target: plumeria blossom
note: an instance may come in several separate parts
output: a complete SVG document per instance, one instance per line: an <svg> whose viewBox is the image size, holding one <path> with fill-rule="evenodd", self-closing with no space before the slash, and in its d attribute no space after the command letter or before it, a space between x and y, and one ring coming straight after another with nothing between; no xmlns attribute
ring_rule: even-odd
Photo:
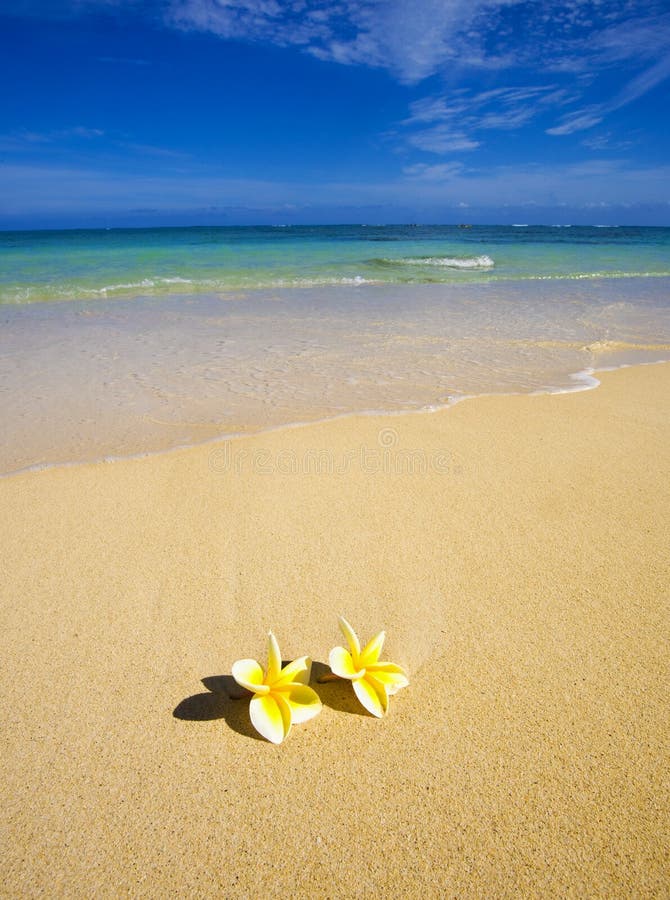
<svg viewBox="0 0 670 900"><path fill-rule="evenodd" d="M361 704L373 715L381 718L387 712L390 696L409 684L409 680L401 667L390 662L379 660L386 632L381 631L361 650L359 639L351 626L343 617L339 617L339 625L349 645L349 651L340 646L333 648L329 655L329 662L333 673L338 677L352 681L354 691Z"/></svg>
<svg viewBox="0 0 670 900"><path fill-rule="evenodd" d="M250 704L250 716L252 724L261 735L275 744L279 744L288 736L292 724L300 724L314 717L321 711L322 705L317 693L308 686L311 669L311 659L307 656L300 657L283 667L278 642L271 631L268 636L268 663L265 673L258 661L251 659L240 659L232 665L232 676L238 684L253 694Z"/></svg>

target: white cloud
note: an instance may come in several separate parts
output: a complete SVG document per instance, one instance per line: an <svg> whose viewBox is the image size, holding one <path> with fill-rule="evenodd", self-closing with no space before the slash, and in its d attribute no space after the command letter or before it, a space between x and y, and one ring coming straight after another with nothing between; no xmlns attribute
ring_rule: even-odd
<svg viewBox="0 0 670 900"><path fill-rule="evenodd" d="M120 211L141 207L158 209L168 207L183 209L221 204L252 205L261 200L265 205L293 202L299 188L282 183L248 179L233 179L217 174L205 174L185 171L177 176L166 174L128 173L94 166L38 165L0 165L0 192L3 196L4 214L21 215L25 213L63 212L89 210L93 212Z"/></svg>
<svg viewBox="0 0 670 900"><path fill-rule="evenodd" d="M410 166L403 169L403 173L410 178L422 181L439 182L448 181L461 174L464 170L463 164L459 162L450 162L450 163L431 165L421 163Z"/></svg>
<svg viewBox="0 0 670 900"><path fill-rule="evenodd" d="M109 157L121 150L127 156L128 152L134 156L141 157L152 156L167 159L190 159L189 154L166 147L134 141L121 134L111 134L98 128L83 126L67 128L43 132L36 132L23 129L0 135L0 150L8 153L35 158L53 158L57 156L71 158L76 155L80 158L99 156L102 151Z"/></svg>
<svg viewBox="0 0 670 900"><path fill-rule="evenodd" d="M660 57L668 46L670 19L666 0L620 0L608 3L601 0L543 0L543 2L523 4L523 21L521 27L514 11L501 8L489 44L493 43L498 54L510 56L516 64L535 68L539 65L548 72L588 74L625 61L637 63Z"/></svg>
<svg viewBox="0 0 670 900"><path fill-rule="evenodd" d="M335 5L321 9L322 16L315 17L310 14L310 10L303 2L286 2L281 4L273 0L173 0L168 6L167 23L183 28L208 31L225 38L229 38L272 43L280 45L307 45L330 38L333 32L328 20L335 14Z"/></svg>
<svg viewBox="0 0 670 900"><path fill-rule="evenodd" d="M519 64L561 73L563 77L588 76L592 81L603 68L644 63L648 65L611 100L574 110L546 131L553 136L566 135L598 125L606 115L642 96L670 75L670 17L664 0L623 0L615 5L604 5L598 0L549 0L535 5L519 0L279 0L169 0L167 19L173 26L210 31L223 37L296 46L318 58L346 65L362 65L390 70L402 83L416 83L436 73L475 67L499 69ZM434 127L413 133L408 140L413 147L437 153L473 149L482 143L472 132L487 130L510 130L520 128L551 105L564 105L570 98L562 87L532 86L515 88L498 88L473 96L430 97L413 104L410 117L403 123L408 129L424 124ZM519 39L519 6L523 5L523 40Z"/></svg>
<svg viewBox="0 0 670 900"><path fill-rule="evenodd" d="M636 100L654 88L663 81L670 77L670 54L669 54L631 80L615 97L608 106L612 110L620 108Z"/></svg>
<svg viewBox="0 0 670 900"><path fill-rule="evenodd" d="M189 154L166 147L150 144L121 140L116 140L112 142L113 146L129 151L140 156L153 156L161 158L179 160L186 160L191 158Z"/></svg>
<svg viewBox="0 0 670 900"><path fill-rule="evenodd" d="M670 77L670 56L667 56L648 68L628 82L614 97L607 102L593 105L571 113L564 117L558 126L546 130L549 135L565 135L590 128L602 122L605 117L615 111L633 102Z"/></svg>
<svg viewBox="0 0 670 900"><path fill-rule="evenodd" d="M592 106L581 110L570 113L562 119L560 124L546 130L547 134L555 136L569 135L575 132L588 129L598 124L603 120L605 113L602 107Z"/></svg>
<svg viewBox="0 0 670 900"><path fill-rule="evenodd" d="M439 165L432 179L430 165L423 169L412 167L405 171L406 191L387 187L387 197L413 198L418 203L455 206L460 202L467 202L473 207L535 206L548 207L564 206L576 209L587 207L665 203L670 202L670 166L634 167L624 160L608 159L592 159L564 165L554 163L494 166L484 168L464 167L446 171L444 179L439 177Z"/></svg>
<svg viewBox="0 0 670 900"><path fill-rule="evenodd" d="M452 164L409 166L401 179L373 182L327 182L311 185L307 202L304 183L232 179L220 173L182 170L179 175L128 173L89 167L0 165L0 193L3 197L3 216L93 212L100 215L140 208L179 211L211 208L268 209L317 207L334 212L351 204L350 197L361 207L378 207L381 214L402 205L420 210L438 210L466 203L473 207L497 208L528 205L543 207L564 205L575 209L610 205L670 203L670 166L632 167L625 160L593 160L566 165L547 164L494 166L479 170Z"/></svg>
<svg viewBox="0 0 670 900"><path fill-rule="evenodd" d="M410 104L410 116L400 124L410 126L425 123L445 121L462 112L465 107L461 99L448 103L446 97L438 96L436 97L425 97ZM454 91L456 97L462 96L463 91Z"/></svg>
<svg viewBox="0 0 670 900"><path fill-rule="evenodd" d="M501 87L481 92L470 92L460 89L454 91L449 95L441 95L423 98L410 104L410 116L401 123L409 131L404 140L412 147L437 154L474 149L482 145L478 132L494 130L509 131L520 128L549 108L566 103L570 96L566 91L551 85L526 85Z"/></svg>
<svg viewBox="0 0 670 900"><path fill-rule="evenodd" d="M520 0L372 0L290 0L281 4L271 0L171 0L167 21L179 27L206 30L227 38L269 42L285 46L298 45L320 59L351 65L356 64L389 69L401 82L415 83L439 71L448 63L460 65L464 62L485 64L476 21Z"/></svg>
<svg viewBox="0 0 670 900"><path fill-rule="evenodd" d="M589 72L624 61L649 62L661 59L670 44L670 16L666 0L617 0L616 4L595 0L443 0L14 0L5 14L57 18L122 8L163 21L171 27L208 31L224 38L297 47L321 59L347 64L384 68L406 84L416 83L432 75L472 67L494 70L523 66L565 73Z"/></svg>
<svg viewBox="0 0 670 900"><path fill-rule="evenodd" d="M82 126L77 126L67 131L56 133L60 136L64 136L65 137L70 136L82 138L95 138L104 136L105 132L101 129Z"/></svg>
<svg viewBox="0 0 670 900"><path fill-rule="evenodd" d="M623 140L613 137L612 132L607 132L590 136L581 141L582 145L593 151L600 151L604 150L613 151L618 151L628 149L633 146L635 142L631 140Z"/></svg>
<svg viewBox="0 0 670 900"><path fill-rule="evenodd" d="M452 131L447 125L439 125L432 128L415 132L407 137L407 143L417 149L438 154L442 154L451 152L473 150L480 146L479 142L468 137L464 133Z"/></svg>
<svg viewBox="0 0 670 900"><path fill-rule="evenodd" d="M670 13L661 11L660 14L653 14L653 4L649 3L646 10L642 8L638 17L624 17L623 20L607 27L593 35L592 48L597 58L603 62L615 64L632 58L646 61L666 52L670 44Z"/></svg>
<svg viewBox="0 0 670 900"><path fill-rule="evenodd" d="M97 128L82 126L75 126L67 128L42 132L38 132L25 129L17 130L0 136L0 149L7 151L19 151L31 147L35 148L41 145L49 145L70 143L74 140L82 140L87 141L105 136L105 132Z"/></svg>

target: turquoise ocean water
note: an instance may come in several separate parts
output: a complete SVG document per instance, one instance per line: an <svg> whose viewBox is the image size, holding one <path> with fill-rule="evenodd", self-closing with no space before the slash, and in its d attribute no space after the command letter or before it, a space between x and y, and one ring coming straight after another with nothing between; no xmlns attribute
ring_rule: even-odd
<svg viewBox="0 0 670 900"><path fill-rule="evenodd" d="M437 409L469 395L496 393L570 390L595 384L589 373L600 368L670 359L670 228L375 226L121 229L0 233L0 473L60 463L132 455L357 412Z"/></svg>
<svg viewBox="0 0 670 900"><path fill-rule="evenodd" d="M670 275L670 228L551 226L378 226L210 227L13 232L0 232L0 304L20 304L48 300L86 299L211 292L230 290L373 283L478 283L502 280Z"/></svg>

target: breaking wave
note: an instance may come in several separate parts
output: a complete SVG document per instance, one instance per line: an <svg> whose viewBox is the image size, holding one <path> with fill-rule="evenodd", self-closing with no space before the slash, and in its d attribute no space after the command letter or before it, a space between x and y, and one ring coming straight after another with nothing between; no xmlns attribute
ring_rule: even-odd
<svg viewBox="0 0 670 900"><path fill-rule="evenodd" d="M317 276L295 277L245 278L236 279L216 278L151 277L124 282L106 284L98 287L69 282L0 287L0 304L20 305L43 301L108 299L183 294L214 293L226 294L232 291L283 288L302 288L328 286L354 286L380 283L376 280L357 275L340 277L327 275Z"/></svg>
<svg viewBox="0 0 670 900"><path fill-rule="evenodd" d="M473 257L414 257L393 259L387 258L374 261L386 265L398 265L429 266L444 267L456 269L487 269L492 268L495 264L494 260L488 255L480 255Z"/></svg>

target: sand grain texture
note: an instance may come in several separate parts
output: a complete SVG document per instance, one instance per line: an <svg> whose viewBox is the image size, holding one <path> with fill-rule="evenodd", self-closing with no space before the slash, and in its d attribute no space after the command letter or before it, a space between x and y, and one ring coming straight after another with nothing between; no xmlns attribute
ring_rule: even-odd
<svg viewBox="0 0 670 900"><path fill-rule="evenodd" d="M230 442L227 472L221 448L203 447L146 459L20 475L0 482L2 717L2 896L387 897L667 897L670 892L669 829L668 603L670 528L670 365L607 373L596 391L570 395L481 398L436 414L347 419ZM324 712L276 747L254 737L246 703L227 699L225 677L236 657L265 655L265 631L274 629L286 658L309 652L321 664L340 637L335 620L344 613L364 638L385 626L388 657L407 666L413 684L394 698L385 722L361 714L347 685L323 685ZM306 472L305 451L322 451L339 467L349 453L347 472ZM429 471L384 471L405 450L418 450ZM360 447L374 451L362 465Z"/></svg>

